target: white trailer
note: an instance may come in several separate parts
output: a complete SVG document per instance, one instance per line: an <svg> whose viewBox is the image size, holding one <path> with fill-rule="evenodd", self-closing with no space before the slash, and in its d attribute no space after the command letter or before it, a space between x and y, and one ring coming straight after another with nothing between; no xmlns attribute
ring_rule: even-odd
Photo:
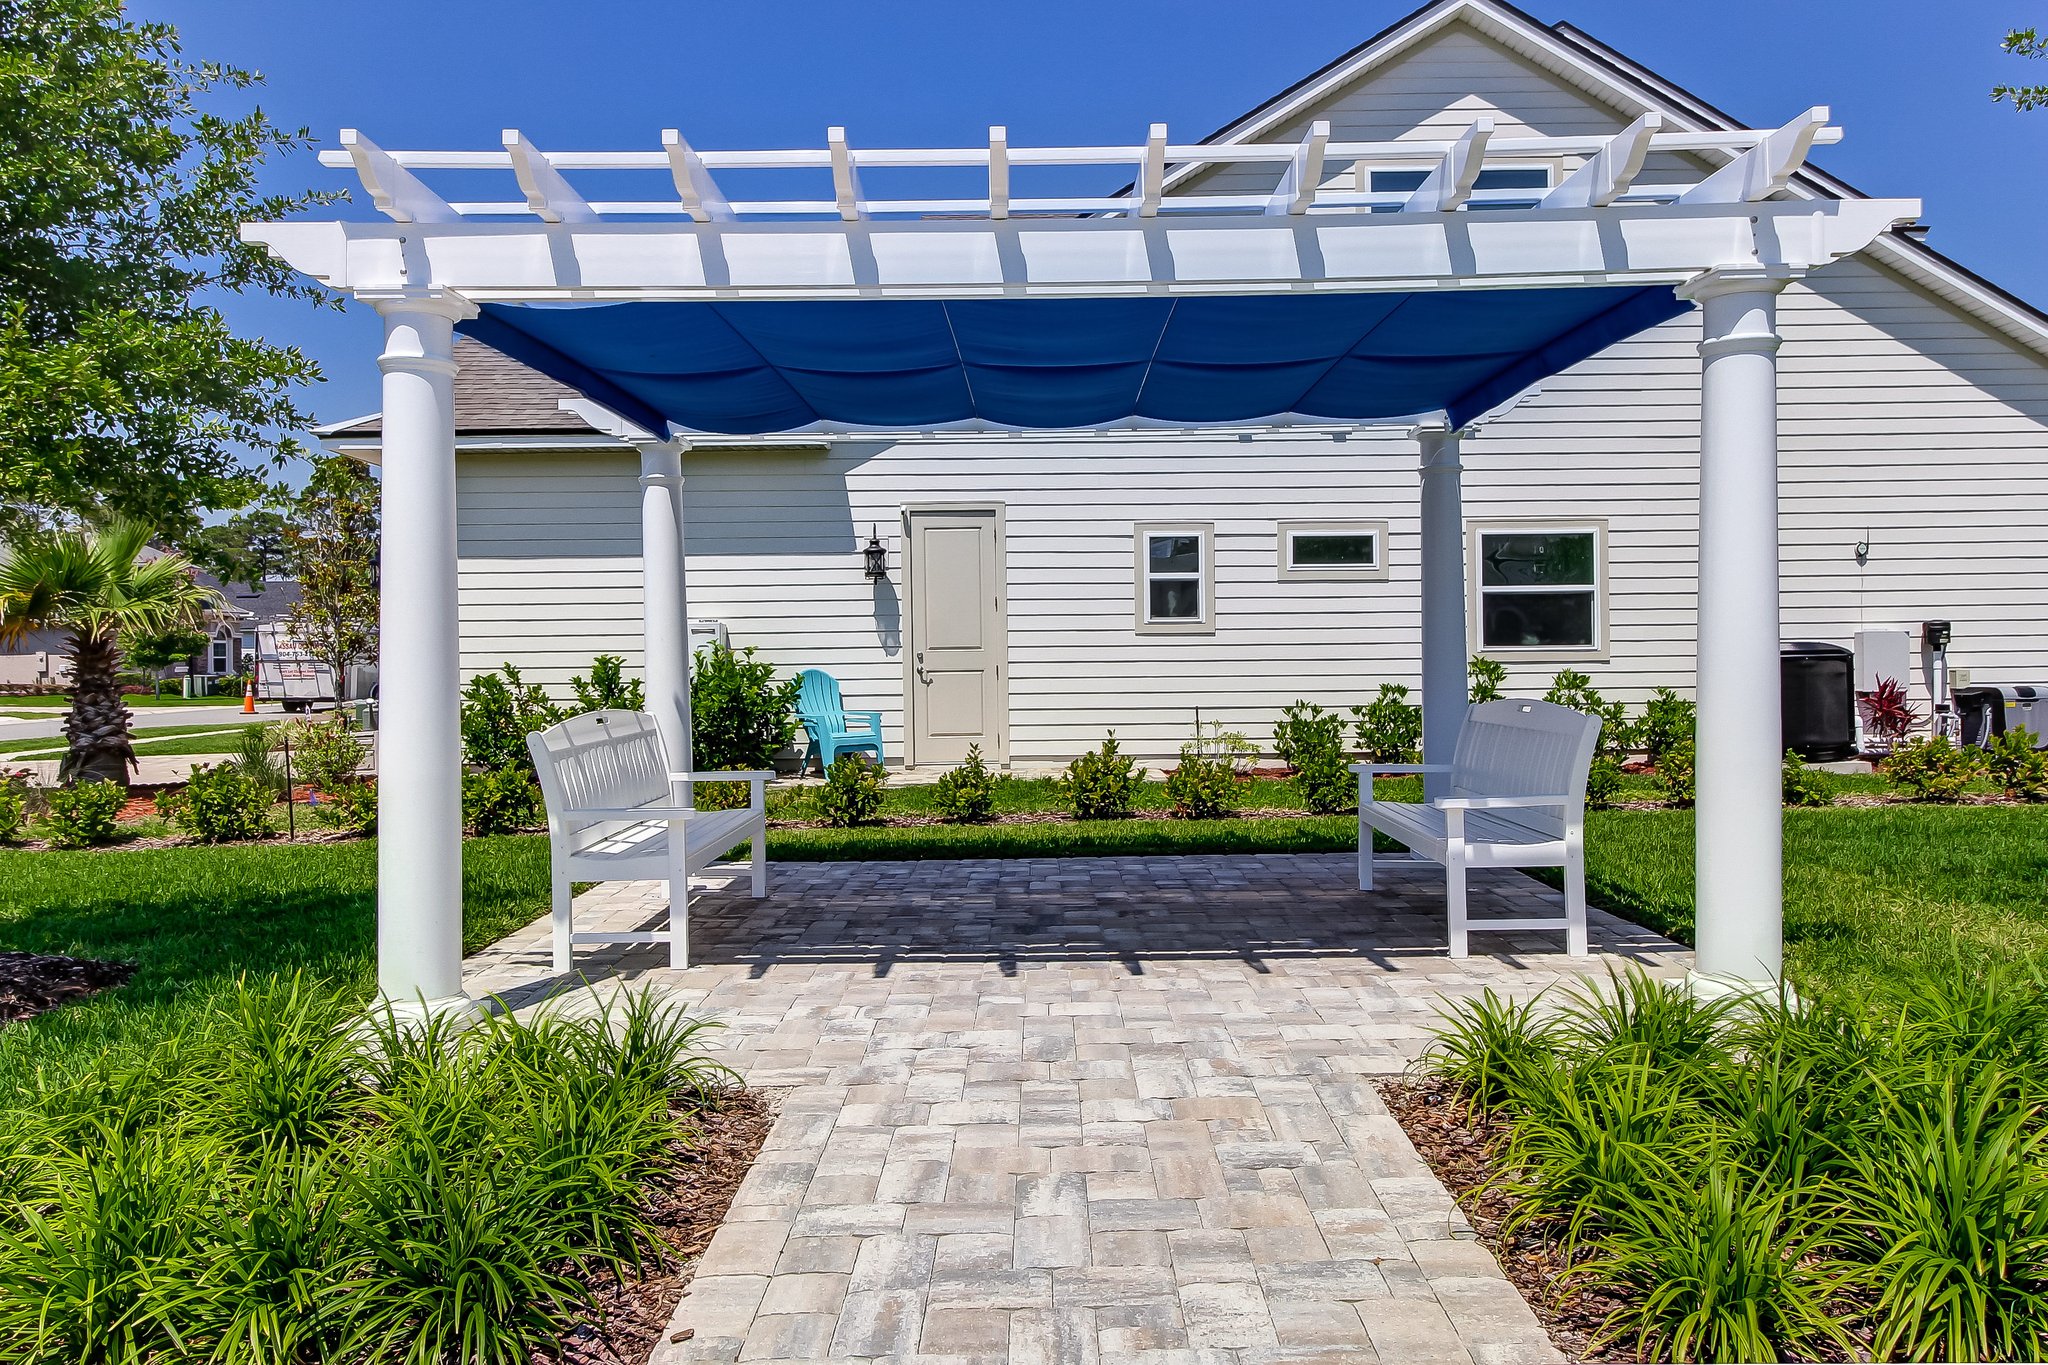
<svg viewBox="0 0 2048 1365"><path fill-rule="evenodd" d="M329 666L315 659L283 624L268 624L256 629L255 692L259 700L281 702L288 713L308 711L318 702L334 703L338 700L333 672Z"/></svg>

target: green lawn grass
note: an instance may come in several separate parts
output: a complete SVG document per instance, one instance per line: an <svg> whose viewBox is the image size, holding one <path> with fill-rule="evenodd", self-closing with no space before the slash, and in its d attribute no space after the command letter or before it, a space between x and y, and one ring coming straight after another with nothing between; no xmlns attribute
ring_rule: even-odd
<svg viewBox="0 0 2048 1365"><path fill-rule="evenodd" d="M188 706L219 706L237 704L241 697L218 696L203 698L188 698L168 695L160 698L154 698L147 694L124 696L123 701L132 708L146 708ZM34 694L26 695L0 696L0 712L20 710L31 711L68 708L71 700L68 694Z"/></svg>
<svg viewBox="0 0 2048 1365"><path fill-rule="evenodd" d="M41 1058L92 1051L126 1040L160 1036L222 993L239 973L302 970L367 994L374 976L376 843L360 841L328 844L274 844L92 852L0 851L0 949L103 958L137 963L137 974L127 987L21 1025L0 1027L0 1089ZM529 836L468 840L464 849L465 947L473 950L500 937L545 911L548 895L547 841Z"/></svg>
<svg viewBox="0 0 2048 1365"><path fill-rule="evenodd" d="M136 752L191 753L233 752L243 730L277 723L273 721L256 721L166 726L137 731L133 735ZM0 741L0 755L25 760L44 756L57 757L64 753L65 743L61 736L45 736L37 738ZM216 743L221 747L157 747L177 744L188 745Z"/></svg>

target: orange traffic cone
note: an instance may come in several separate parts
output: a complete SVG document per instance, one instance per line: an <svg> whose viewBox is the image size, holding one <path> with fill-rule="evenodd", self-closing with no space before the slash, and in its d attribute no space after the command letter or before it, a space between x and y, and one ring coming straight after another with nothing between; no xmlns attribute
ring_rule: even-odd
<svg viewBox="0 0 2048 1365"><path fill-rule="evenodd" d="M243 714L252 714L256 712L253 674L245 684L245 693L241 709Z"/></svg>

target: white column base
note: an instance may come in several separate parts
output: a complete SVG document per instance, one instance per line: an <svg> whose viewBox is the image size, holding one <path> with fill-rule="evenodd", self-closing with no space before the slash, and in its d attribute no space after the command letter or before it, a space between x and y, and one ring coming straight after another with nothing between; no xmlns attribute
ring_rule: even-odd
<svg viewBox="0 0 2048 1365"><path fill-rule="evenodd" d="M1781 997L1788 1008L1797 1009L1802 1002L1788 980L1756 981L1726 974L1705 974L1689 970L1685 977L1668 983L1692 998L1707 1003L1723 1001L1761 1003Z"/></svg>

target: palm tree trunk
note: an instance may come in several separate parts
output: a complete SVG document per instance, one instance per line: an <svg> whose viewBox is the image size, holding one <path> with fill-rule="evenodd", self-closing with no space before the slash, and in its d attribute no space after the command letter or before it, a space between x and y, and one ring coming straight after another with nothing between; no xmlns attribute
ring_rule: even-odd
<svg viewBox="0 0 2048 1365"><path fill-rule="evenodd" d="M63 727L69 748L59 770L62 781L110 781L126 786L130 770L137 765L130 733L131 714L121 697L116 677L120 655L114 636L79 635L71 636L72 680L72 705Z"/></svg>

